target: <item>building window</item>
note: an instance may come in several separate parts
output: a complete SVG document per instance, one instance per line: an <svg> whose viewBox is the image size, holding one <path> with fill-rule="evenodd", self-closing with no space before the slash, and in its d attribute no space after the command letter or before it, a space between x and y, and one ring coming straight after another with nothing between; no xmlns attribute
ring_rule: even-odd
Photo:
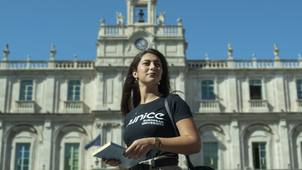
<svg viewBox="0 0 302 170"><path fill-rule="evenodd" d="M32 101L33 87L33 80L21 80L20 91L20 93L19 100L24 101Z"/></svg>
<svg viewBox="0 0 302 170"><path fill-rule="evenodd" d="M215 99L214 88L214 81L212 80L203 80L201 84L201 88L202 90L201 95L201 99L204 100L213 100Z"/></svg>
<svg viewBox="0 0 302 170"><path fill-rule="evenodd" d="M135 16L134 21L137 23L145 23L147 20L147 6L136 6L134 10L135 11L134 18Z"/></svg>
<svg viewBox="0 0 302 170"><path fill-rule="evenodd" d="M254 142L252 143L252 147L253 163L254 169L266 169L266 143L264 142Z"/></svg>
<svg viewBox="0 0 302 170"><path fill-rule="evenodd" d="M250 98L252 100L261 100L262 98L262 87L261 80L250 80L249 82Z"/></svg>
<svg viewBox="0 0 302 170"><path fill-rule="evenodd" d="M79 143L65 143L64 161L64 170L79 170Z"/></svg>
<svg viewBox="0 0 302 170"><path fill-rule="evenodd" d="M29 170L30 156L30 143L16 143L15 161L15 170Z"/></svg>
<svg viewBox="0 0 302 170"><path fill-rule="evenodd" d="M80 80L70 80L68 83L68 95L67 100L70 101L80 101L80 89L81 85L80 82L81 84Z"/></svg>
<svg viewBox="0 0 302 170"><path fill-rule="evenodd" d="M218 169L218 143L216 142L204 142L203 145L203 151L204 161L204 165L209 166L215 169Z"/></svg>
<svg viewBox="0 0 302 170"><path fill-rule="evenodd" d="M297 96L299 100L302 100L302 80L297 80L296 82L297 92Z"/></svg>

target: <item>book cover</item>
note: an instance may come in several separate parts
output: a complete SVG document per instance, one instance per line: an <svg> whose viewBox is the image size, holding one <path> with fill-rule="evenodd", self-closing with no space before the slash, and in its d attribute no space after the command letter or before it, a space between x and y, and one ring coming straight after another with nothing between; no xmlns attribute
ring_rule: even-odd
<svg viewBox="0 0 302 170"><path fill-rule="evenodd" d="M142 157L138 159L130 159L126 158L123 154L125 150L125 148L117 144L112 142L109 142L98 148L94 151L93 156L100 158L109 159L113 159L120 160L121 163L120 166L126 168L130 168L134 166L140 162L141 161L145 159L145 157Z"/></svg>

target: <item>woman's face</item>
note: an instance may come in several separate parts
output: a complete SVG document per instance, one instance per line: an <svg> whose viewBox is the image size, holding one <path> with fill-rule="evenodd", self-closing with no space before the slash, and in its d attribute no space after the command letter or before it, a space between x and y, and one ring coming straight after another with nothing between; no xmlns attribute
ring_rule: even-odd
<svg viewBox="0 0 302 170"><path fill-rule="evenodd" d="M155 55L151 53L147 53L143 55L139 63L138 62L137 71L136 69L133 73L133 77L139 81L140 83L152 85L158 85L161 79L163 71L162 68L162 64L158 56Z"/></svg>

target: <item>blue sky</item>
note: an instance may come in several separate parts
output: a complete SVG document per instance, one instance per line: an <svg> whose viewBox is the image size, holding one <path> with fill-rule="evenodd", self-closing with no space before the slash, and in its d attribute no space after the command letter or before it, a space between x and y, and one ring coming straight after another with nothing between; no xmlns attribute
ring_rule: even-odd
<svg viewBox="0 0 302 170"><path fill-rule="evenodd" d="M277 43L280 49L280 57L284 59L297 59L298 54L302 52L302 0L157 0L157 11L166 11L166 24L176 24L176 19L181 16L186 32L186 39L189 45L186 54L189 59L204 59L204 53L208 53L209 59L225 59L226 55L227 43L230 42L234 49L234 55L235 59L251 59L252 54L255 53L257 58L262 59L273 59L273 43ZM100 18L104 18L108 24L115 24L115 11L120 11L126 17L126 7L125 0L9 0L0 0L0 46L2 51L6 43L9 43L11 52L9 60L24 60L28 54L34 60L48 60L50 44L54 43L58 49L57 60L69 60L74 58L74 54L78 56L80 60L94 60L96 56L96 41Z"/></svg>

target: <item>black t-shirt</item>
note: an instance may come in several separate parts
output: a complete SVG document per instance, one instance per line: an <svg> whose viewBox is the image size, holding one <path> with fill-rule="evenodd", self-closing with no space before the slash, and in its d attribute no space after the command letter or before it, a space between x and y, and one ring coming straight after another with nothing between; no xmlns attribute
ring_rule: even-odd
<svg viewBox="0 0 302 170"><path fill-rule="evenodd" d="M175 131L165 107L164 100L165 102L165 97L161 97L149 103L139 105L128 113L125 117L124 120L123 138L128 147L132 142L138 139L146 137L176 137ZM188 105L188 104L177 95L176 94L172 94L167 97L169 107L176 123L179 120L192 117L192 114ZM146 154L148 160L149 159L161 155L169 155L175 157L178 155L174 153L164 152L157 150L152 150Z"/></svg>

